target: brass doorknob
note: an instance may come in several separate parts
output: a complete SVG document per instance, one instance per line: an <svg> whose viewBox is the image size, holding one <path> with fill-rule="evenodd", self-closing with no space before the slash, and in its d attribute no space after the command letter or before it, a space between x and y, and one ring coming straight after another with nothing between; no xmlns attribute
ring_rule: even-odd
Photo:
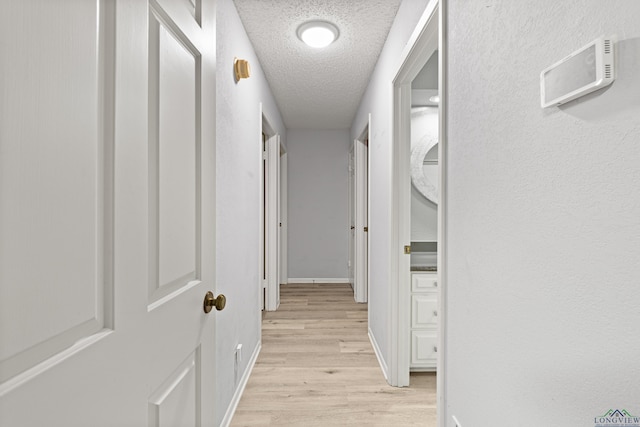
<svg viewBox="0 0 640 427"><path fill-rule="evenodd" d="M208 291L205 296L203 304L203 309L205 313L209 313L214 307L219 311L223 310L226 305L226 298L222 293L215 298L211 291Z"/></svg>

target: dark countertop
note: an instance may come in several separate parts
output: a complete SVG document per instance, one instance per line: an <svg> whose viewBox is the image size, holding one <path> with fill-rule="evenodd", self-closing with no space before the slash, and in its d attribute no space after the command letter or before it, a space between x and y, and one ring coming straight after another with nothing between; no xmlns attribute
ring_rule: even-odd
<svg viewBox="0 0 640 427"><path fill-rule="evenodd" d="M437 272L437 267L433 266L411 266L410 270L413 272Z"/></svg>

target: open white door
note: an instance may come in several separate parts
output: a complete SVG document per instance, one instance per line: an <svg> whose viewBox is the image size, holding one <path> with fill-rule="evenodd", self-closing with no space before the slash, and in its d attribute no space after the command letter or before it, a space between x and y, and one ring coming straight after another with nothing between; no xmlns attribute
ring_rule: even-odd
<svg viewBox="0 0 640 427"><path fill-rule="evenodd" d="M214 312L205 315L202 304L206 291L215 291L215 3L211 0L195 2L164 0L138 1L4 0L0 5L0 36L5 42L0 52L3 106L0 110L0 362L0 426L214 426Z"/></svg>
<svg viewBox="0 0 640 427"><path fill-rule="evenodd" d="M355 296L355 216L356 192L355 187L356 183L355 176L355 146L358 142L356 139L350 151L349 160L349 187L348 191L349 205L349 255L348 266L349 282L354 292L354 298Z"/></svg>
<svg viewBox="0 0 640 427"><path fill-rule="evenodd" d="M411 225L411 185L410 167L411 145L411 83L438 47L439 39L439 3L435 1L428 4L404 50L401 63L393 82L394 136L392 174L392 201L391 220L392 224L391 243L392 252L390 258L391 263L390 274L394 285L390 293L390 341L389 384L400 387L409 386L410 374L411 276L410 265ZM441 344L437 351L439 368L443 348ZM439 305L442 303L442 286L438 286ZM443 311L439 309L439 323L442 323ZM439 219L439 246L441 241L441 224ZM441 276L443 272L439 271L438 283L442 285ZM438 381L441 385L442 376L439 370Z"/></svg>
<svg viewBox="0 0 640 427"><path fill-rule="evenodd" d="M288 156L285 148L281 141L280 148L281 148L280 165L280 211L279 230L280 246L279 251L280 269L279 284L284 284L288 283Z"/></svg>
<svg viewBox="0 0 640 427"><path fill-rule="evenodd" d="M356 302L363 303L368 302L368 202L369 198L368 193L368 153L369 127L367 127L361 137L354 142L355 162L355 262L354 276L355 282L354 292Z"/></svg>
<svg viewBox="0 0 640 427"><path fill-rule="evenodd" d="M266 243L265 247L266 253L266 291L265 310L270 311L274 311L279 307L280 275L280 221L280 157L281 153L280 144L280 135L275 135L266 141L266 201L265 205L266 219L265 223L266 235Z"/></svg>

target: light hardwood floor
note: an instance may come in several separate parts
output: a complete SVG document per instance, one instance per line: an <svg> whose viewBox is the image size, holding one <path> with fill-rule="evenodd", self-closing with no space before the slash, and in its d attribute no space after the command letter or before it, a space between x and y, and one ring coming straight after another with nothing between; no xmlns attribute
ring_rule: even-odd
<svg viewBox="0 0 640 427"><path fill-rule="evenodd" d="M436 378L434 373L416 373L411 375L411 387L397 388L389 386L383 376L367 334L367 305L354 303L351 287L347 284L290 284L281 286L281 303L278 311L263 313L262 349L230 426L404 426L436 426Z"/></svg>

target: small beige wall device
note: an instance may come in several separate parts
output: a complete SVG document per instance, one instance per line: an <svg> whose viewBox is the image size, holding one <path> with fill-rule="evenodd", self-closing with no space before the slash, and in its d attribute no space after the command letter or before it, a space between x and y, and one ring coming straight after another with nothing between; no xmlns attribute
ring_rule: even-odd
<svg viewBox="0 0 640 427"><path fill-rule="evenodd" d="M615 42L615 37L606 37L602 36L547 68L542 71L540 76L541 94L541 104L542 108L560 105L597 90L611 84L615 78L614 52Z"/></svg>

